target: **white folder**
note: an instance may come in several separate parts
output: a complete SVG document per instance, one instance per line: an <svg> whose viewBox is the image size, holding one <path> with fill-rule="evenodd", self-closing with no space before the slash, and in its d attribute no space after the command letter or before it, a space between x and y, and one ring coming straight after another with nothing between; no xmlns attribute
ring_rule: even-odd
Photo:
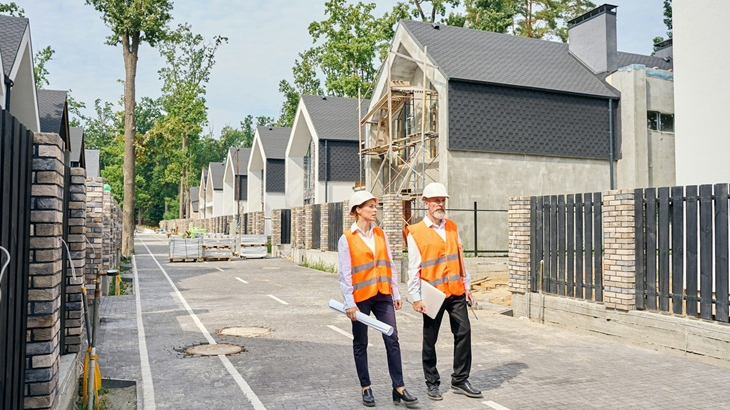
<svg viewBox="0 0 730 410"><path fill-rule="evenodd" d="M394 331L393 327L359 311L357 311L356 316L356 320L388 336L392 335ZM329 300L329 307L342 313L345 313L344 305L340 302L333 299Z"/></svg>
<svg viewBox="0 0 730 410"><path fill-rule="evenodd" d="M426 281L421 280L421 301L425 304L426 310L425 314L431 318L435 319L445 299L445 293L436 288Z"/></svg>

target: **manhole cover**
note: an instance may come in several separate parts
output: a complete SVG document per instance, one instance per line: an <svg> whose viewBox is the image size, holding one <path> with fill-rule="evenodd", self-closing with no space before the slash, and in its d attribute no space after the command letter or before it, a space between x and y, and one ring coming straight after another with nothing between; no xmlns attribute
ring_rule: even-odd
<svg viewBox="0 0 730 410"><path fill-rule="evenodd" d="M211 356L218 355L230 355L239 353L243 351L243 347L235 345L229 344L203 344L201 345L193 346L185 349L185 353L189 355Z"/></svg>
<svg viewBox="0 0 730 410"><path fill-rule="evenodd" d="M271 332L271 329L259 327L251 327L238 326L234 327L230 327L219 330L219 334L224 335L242 337L256 337Z"/></svg>

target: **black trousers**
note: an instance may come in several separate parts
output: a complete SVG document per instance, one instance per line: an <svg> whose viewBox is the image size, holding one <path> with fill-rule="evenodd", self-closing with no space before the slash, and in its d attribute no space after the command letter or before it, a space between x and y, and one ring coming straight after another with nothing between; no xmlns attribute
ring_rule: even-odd
<svg viewBox="0 0 730 410"><path fill-rule="evenodd" d="M390 336L382 334L385 346L390 377L394 388L404 386L401 355L392 296L379 293L366 300L357 303L358 310L367 315L374 314L375 318L393 327L394 331ZM352 324L353 340L353 350L356 368L361 387L371 386L369 374L367 353L368 339L368 326L355 320Z"/></svg>
<svg viewBox="0 0 730 410"><path fill-rule="evenodd" d="M436 345L444 312L448 312L451 329L454 339L454 349L453 372L451 376L451 384L458 384L468 380L472 363L471 340L471 331L465 295L451 296L445 299L442 306L435 319L431 319L428 315L423 314L423 331L422 362L427 385L440 385L440 376L436 366L437 362Z"/></svg>

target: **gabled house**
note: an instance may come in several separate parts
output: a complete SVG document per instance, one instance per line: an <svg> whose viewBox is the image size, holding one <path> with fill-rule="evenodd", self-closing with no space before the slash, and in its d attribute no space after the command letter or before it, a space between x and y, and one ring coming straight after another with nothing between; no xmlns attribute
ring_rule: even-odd
<svg viewBox="0 0 730 410"><path fill-rule="evenodd" d="M190 202L188 208L190 211L189 219L199 219L199 187L191 187L189 191L189 198Z"/></svg>
<svg viewBox="0 0 730 410"><path fill-rule="evenodd" d="M210 162L209 165L207 175L208 177L205 192L205 204L206 208L205 215L206 218L215 217L224 215L223 179L224 173L224 162Z"/></svg>
<svg viewBox="0 0 730 410"><path fill-rule="evenodd" d="M630 87L636 87L636 98L651 106L663 97L651 96L671 88L671 81L654 90L650 80L613 87L607 77L616 74L619 68L639 64L658 71L671 69L671 63L659 58L618 52L616 46L616 6L604 5L570 22L569 44L414 21L401 21L396 30L389 55L376 85L368 112L360 119L364 129L364 170L368 187L377 197L384 193L399 194L412 206L421 207L420 196L424 186L433 181L443 182L450 194L449 209L470 209L476 202L479 209L507 210L508 197L573 192L590 192L642 185L641 175L650 172L649 152L637 150L635 139L642 138L643 148L647 146L646 137L627 135L635 129L647 129L646 110L624 107L622 95ZM505 212L485 214L479 227L486 233L480 249L507 249L507 216ZM618 173L622 158L640 158L632 171ZM471 214L454 212L449 215L463 225L470 223ZM673 174L655 176L655 180L672 180ZM464 246L471 247L471 238L466 237Z"/></svg>
<svg viewBox="0 0 730 410"><path fill-rule="evenodd" d="M224 215L240 215L247 211L246 207L248 163L251 151L249 148L230 147L226 158L223 182L224 211Z"/></svg>
<svg viewBox="0 0 730 410"><path fill-rule="evenodd" d="M359 116L366 111L370 100L363 100L359 108L357 99L325 96L301 95L286 152L286 207L294 207L310 204L338 202L348 199L356 182L361 180L359 158L360 143Z"/></svg>
<svg viewBox="0 0 730 410"><path fill-rule="evenodd" d="M209 167L205 167L201 169L201 177L198 189L198 214L199 218L204 219L212 216L206 213L207 207L206 195L207 191L208 177L208 171Z"/></svg>
<svg viewBox="0 0 730 410"><path fill-rule="evenodd" d="M257 127L252 145L250 157L248 163L247 188L248 192L247 199L248 212L265 212L265 234L270 235L271 231L270 220L271 210L285 208L285 154L291 131L291 127Z"/></svg>
<svg viewBox="0 0 730 410"><path fill-rule="evenodd" d="M64 142L64 150L68 156L65 160L68 166L71 162L71 154L72 146L70 136L70 130L67 97L67 92L60 90L45 90L41 89L37 91L40 132L58 134Z"/></svg>
<svg viewBox="0 0 730 410"><path fill-rule="evenodd" d="M71 151L70 155L71 167L78 167L86 169L86 162L84 144L84 129L81 127L70 127L69 130Z"/></svg>
<svg viewBox="0 0 730 410"><path fill-rule="evenodd" d="M0 107L8 111L29 129L34 132L40 132L39 115L39 104L37 99L30 31L29 19L24 18L0 15L0 59L2 64L3 78L0 82Z"/></svg>

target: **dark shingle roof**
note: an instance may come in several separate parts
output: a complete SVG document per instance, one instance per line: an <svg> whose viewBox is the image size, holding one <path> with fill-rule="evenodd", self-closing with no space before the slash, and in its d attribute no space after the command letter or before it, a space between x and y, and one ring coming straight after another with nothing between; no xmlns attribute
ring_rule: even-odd
<svg viewBox="0 0 730 410"><path fill-rule="evenodd" d="M291 127L257 127L257 131L259 135L264 153L265 157L268 159L284 159L291 131Z"/></svg>
<svg viewBox="0 0 730 410"><path fill-rule="evenodd" d="M70 158L72 162L78 162L80 161L83 142L84 140L84 129L81 127L70 127L70 137L71 153Z"/></svg>
<svg viewBox="0 0 730 410"><path fill-rule="evenodd" d="M618 52L618 67L623 67L634 64L642 64L648 68L652 68L656 67L665 70L673 69L673 63L671 61L666 61L663 59L658 57L641 55L632 53Z"/></svg>
<svg viewBox="0 0 730 410"><path fill-rule="evenodd" d="M236 164L234 163L234 172L237 172L237 176L243 175L247 175L248 160L250 156L251 148L241 148L238 154L238 165L236 170ZM238 148L234 147L229 148L229 153L233 161L235 161L237 156L236 150L240 148Z"/></svg>
<svg viewBox="0 0 730 410"><path fill-rule="evenodd" d="M357 99L350 98L326 96L302 95L301 98L311 119L314 128L320 140L334 140L359 141L358 129L360 114L358 111L358 103ZM370 101L366 99L361 103L363 104L362 115L366 114Z"/></svg>
<svg viewBox="0 0 730 410"><path fill-rule="evenodd" d="M449 79L471 81L564 92L569 93L613 98L619 96L615 92L569 53L567 44L503 34L443 25L437 30L431 24L412 21L400 21L405 29L412 34L421 47L426 46L433 61Z"/></svg>
<svg viewBox="0 0 730 410"><path fill-rule="evenodd" d="M210 181L212 181L214 190L223 190L223 183L225 166L225 162L209 162L210 176Z"/></svg>
<svg viewBox="0 0 730 410"><path fill-rule="evenodd" d="M62 134L62 123L64 116L64 111L67 98L67 92L58 90L38 90L37 93L39 113L40 127L41 132L55 133Z"/></svg>
<svg viewBox="0 0 730 410"><path fill-rule="evenodd" d="M0 53L2 57L3 72L7 75L9 75L17 56L24 33L29 23L28 18L23 18L4 15L0 15Z"/></svg>

